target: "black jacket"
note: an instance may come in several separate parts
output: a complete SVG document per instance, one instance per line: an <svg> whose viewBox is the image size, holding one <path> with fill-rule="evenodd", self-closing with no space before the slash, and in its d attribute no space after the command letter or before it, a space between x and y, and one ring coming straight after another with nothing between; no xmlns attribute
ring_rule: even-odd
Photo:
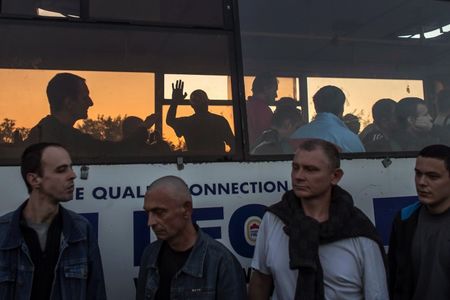
<svg viewBox="0 0 450 300"><path fill-rule="evenodd" d="M413 275L412 264L412 255L411 253L413 237L417 226L419 212L422 205L418 202L402 209L396 216L394 220L390 237L388 256L389 278L389 282L390 300L409 300L413 298L415 284Z"/></svg>

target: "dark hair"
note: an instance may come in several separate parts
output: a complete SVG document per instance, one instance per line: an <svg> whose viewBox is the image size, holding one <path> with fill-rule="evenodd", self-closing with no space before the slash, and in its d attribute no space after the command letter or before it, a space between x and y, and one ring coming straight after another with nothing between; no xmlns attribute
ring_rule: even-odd
<svg viewBox="0 0 450 300"><path fill-rule="evenodd" d="M439 92L437 96L437 105L439 112L446 112L450 110L450 89L444 89Z"/></svg>
<svg viewBox="0 0 450 300"><path fill-rule="evenodd" d="M407 122L408 117L417 117L417 107L420 103L421 104L425 105L425 101L420 98L414 97L407 97L402 99L397 103L395 112L398 124L400 127L405 128L407 127L408 121Z"/></svg>
<svg viewBox="0 0 450 300"><path fill-rule="evenodd" d="M22 154L21 159L21 174L24 181L27 187L29 194L32 190L32 187L28 182L26 177L28 173L36 173L42 176L41 162L42 154L46 148L51 147L59 147L65 149L63 146L57 143L47 143L43 142L43 143L32 144L26 148Z"/></svg>
<svg viewBox="0 0 450 300"><path fill-rule="evenodd" d="M81 77L71 73L58 73L50 80L47 86L47 95L50 106L50 110L52 113L60 111L63 107L63 101L66 97L73 98L77 96L80 90L80 83L84 83L85 79Z"/></svg>
<svg viewBox="0 0 450 300"><path fill-rule="evenodd" d="M278 82L277 78L273 75L269 73L264 73L262 74L256 75L256 76L252 84L252 90L253 94L257 94L263 92L265 88L273 86L278 84Z"/></svg>
<svg viewBox="0 0 450 300"><path fill-rule="evenodd" d="M288 120L293 124L301 123L303 119L302 116L302 112L294 106L280 106L274 111L272 119L272 125L277 126L275 127L279 128L284 125L283 124L285 120Z"/></svg>
<svg viewBox="0 0 450 300"><path fill-rule="evenodd" d="M334 144L324 140L320 139L305 139L300 142L297 149L300 150L304 150L309 152L315 150L319 148L322 149L329 161L331 169L335 169L340 168L340 156L338 148Z"/></svg>
<svg viewBox="0 0 450 300"><path fill-rule="evenodd" d="M317 113L327 112L332 113L340 117L343 113L345 100L346 99L345 95L341 89L335 86L328 85L323 87L317 91L313 98L314 103L315 107Z"/></svg>
<svg viewBox="0 0 450 300"><path fill-rule="evenodd" d="M376 101L372 107L372 115L375 123L383 122L382 121L383 119L388 118L388 115L392 113L394 110L397 103L392 99L388 98L384 98L377 101Z"/></svg>
<svg viewBox="0 0 450 300"><path fill-rule="evenodd" d="M437 144L435 145L431 145L424 148L420 151L418 156L430 158L433 158L444 161L446 168L450 175L450 147L441 144Z"/></svg>

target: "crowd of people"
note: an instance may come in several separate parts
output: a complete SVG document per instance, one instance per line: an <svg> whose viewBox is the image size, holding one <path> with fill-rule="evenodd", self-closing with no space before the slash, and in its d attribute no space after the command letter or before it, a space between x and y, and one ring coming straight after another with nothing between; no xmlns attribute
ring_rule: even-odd
<svg viewBox="0 0 450 300"><path fill-rule="evenodd" d="M143 202L143 209L148 213L148 225L157 237L142 253L135 299L234 299L238 300L285 299L349 299L384 300L423 299L450 300L450 243L450 147L441 144L428 146L420 151L415 164L415 184L419 201L399 211L393 222L387 257L381 238L367 216L355 206L351 194L338 185L345 173L340 166L340 150L333 144L321 139L308 139L299 143L292 162L291 175L292 188L283 195L280 201L268 207L258 231L252 264L253 271L247 288L241 264L226 247L203 232L192 220L193 204L190 189L182 178L171 175L162 177L150 183ZM0 295L2 300L25 299L107 299L100 252L96 236L88 220L74 212L65 208L62 204L73 199L75 174L72 168L72 160L66 148L56 143L38 143L27 147L21 156L21 175L30 195L16 210L0 217Z"/></svg>
<svg viewBox="0 0 450 300"><path fill-rule="evenodd" d="M444 89L440 91L433 106L422 99L415 97L403 98L397 102L388 98L377 100L372 107L373 122L361 130L361 120L354 114L344 114L345 94L339 87L329 85L321 88L313 95L313 103L316 114L309 123L300 101L287 97L281 97L278 101L278 79L269 73L256 76L252 84L252 94L246 102L247 131L250 153L257 155L292 154L300 141L307 138L321 138L334 144L343 152L370 152L417 151L427 145L436 143L450 144L450 90ZM78 157L90 157L166 155L174 151L183 151L187 154L206 155L224 155L235 151L235 137L228 120L222 116L208 111L211 101L205 91L199 89L195 90L189 96L184 91L184 82L179 80L172 84L172 97L166 118L158 114L151 114L144 120L136 116L127 116L121 123L122 134L120 140L112 141L97 139L75 127L76 121L88 119L88 110L94 103L85 79L72 73L58 73L49 82L46 89L50 113L39 121L30 131L26 139L22 141L19 133L14 139L14 144L24 147L37 142L56 142L62 144ZM166 141L155 127L156 121L164 122L173 129L177 137L184 139L184 148L175 150L175 146ZM190 106L194 112L192 115L179 117L177 113L179 105ZM0 152L7 148L1 147Z"/></svg>
<svg viewBox="0 0 450 300"><path fill-rule="evenodd" d="M373 122L360 131L362 121L354 114L343 115L346 96L340 88L331 85L320 88L313 96L313 102L316 114L310 123L306 122L304 114L300 110L295 122L292 118L293 110L298 109L294 104L288 113L285 108L283 114L276 112L282 99L275 101L277 94L277 81L275 77L266 74L261 76L267 85L266 94L261 92L256 96L249 97L247 104L247 115L250 146L253 154L281 154L292 153L299 141L309 138L318 138L326 140L334 144L343 152L380 152L403 151L417 151L427 145L438 143L450 145L450 90L444 89L440 91L437 97L436 106L431 110L423 99L415 97L406 97L397 102L389 98L377 100L372 107ZM280 124L289 124L297 127L288 134L273 134L280 131ZM254 88L253 91L264 91L262 87ZM269 106L275 106L276 110L272 113ZM255 77L254 84L260 82L259 77ZM434 117L430 115L429 111L436 112ZM260 121L257 127L254 120ZM266 147L269 142L272 147ZM258 105L253 104L257 101Z"/></svg>
<svg viewBox="0 0 450 300"><path fill-rule="evenodd" d="M253 94L247 102L248 131L253 154L294 154L291 171L292 189L285 193L279 201L268 208L259 227L252 265L253 271L248 288L240 263L226 247L203 232L192 220L193 207L190 189L180 177L166 176L151 182L144 198L143 208L148 214L148 223L158 239L146 248L142 256L136 292L136 299L345 299L401 300L406 299L450 299L450 149L447 145L450 122L449 91L444 90L437 96L437 117L431 118L424 100L412 97L404 98L397 102L391 99L380 99L372 106L373 122L361 131L357 116L351 115L343 116L345 95L337 86L324 86L312 97L317 116L308 124L295 99L284 97L276 102L278 83L275 77L266 75L253 81ZM150 143L149 130L159 117L153 114L143 119L131 115L122 122L122 140L116 142L100 141L74 127L76 121L86 118L89 107L93 105L85 79L71 73L59 73L49 82L47 90L51 113L31 129L21 160L21 173L29 195L20 207L0 219L0 299L106 299L105 282L96 234L87 220L60 205L73 199L75 175L69 153L96 153L122 151L132 153L172 151L159 135ZM388 255L374 226L366 215L354 205L351 194L338 185L345 173L340 166L340 152L420 150L414 169L418 202L401 210L393 221ZM188 101L195 113L186 117L177 117L177 107L185 102L184 82L178 81L172 85L172 98L166 120L178 136L185 138L188 151L199 153L225 153L227 148L234 149L234 135L225 117L209 112L209 96L203 90L193 90Z"/></svg>

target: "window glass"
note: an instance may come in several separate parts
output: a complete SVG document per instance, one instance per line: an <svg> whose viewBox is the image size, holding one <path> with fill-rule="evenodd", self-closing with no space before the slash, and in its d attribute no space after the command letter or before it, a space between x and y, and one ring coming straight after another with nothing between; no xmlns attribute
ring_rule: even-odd
<svg viewBox="0 0 450 300"><path fill-rule="evenodd" d="M185 154L201 154L208 155L212 153L230 153L234 151L234 131L233 110L231 98L229 85L230 81L228 76L216 76L177 74L167 74L164 79L165 85L164 89L165 99L163 110L164 121L163 130L165 137L168 141L176 146L176 150ZM172 98L172 92L182 87L178 97ZM168 114L172 111L172 117Z"/></svg>
<svg viewBox="0 0 450 300"><path fill-rule="evenodd" d="M450 144L450 112L445 103L450 102L450 57L445 46L450 41L450 3L446 1L377 1L370 4L347 0L335 2L302 0L298 1L281 0L277 2L262 0L257 3L241 2L239 9L244 74L274 74L278 77L290 76L299 78L300 98L308 98L310 103L301 99L302 108L308 107L309 124L301 124L288 139L284 138L288 126L274 127L273 119L266 106L260 103L252 110L257 112L258 117L252 117L247 101L247 126L251 145L255 143L251 131L255 122L262 122L270 131L263 141L281 153L288 143L294 146L299 140L312 137L325 139L334 143L344 152L399 152L416 151L432 143ZM319 91L318 98L320 112L316 111L311 99ZM350 130L356 130L359 116L361 123L358 136ZM276 123L293 125L291 121L281 122L277 118ZM277 98L285 96L279 89ZM372 114L372 106L377 113Z"/></svg>
<svg viewBox="0 0 450 300"><path fill-rule="evenodd" d="M18 15L39 16L51 17L68 18L80 18L80 0L42 0L38 1L34 0L2 0L2 12L6 14Z"/></svg>
<svg viewBox="0 0 450 300"><path fill-rule="evenodd" d="M0 158L16 161L27 144L39 141L52 141L61 143L67 146L76 160L100 162L144 161L179 155L174 144L175 140L171 135L163 109L170 106L172 80L181 79L186 80L186 91L190 93L196 89L203 89L214 103L209 110L218 121L212 121L227 129L228 147L222 142L222 149L209 149L207 155L220 157L234 153L234 121L231 97L229 51L231 38L227 35L203 33L180 33L132 28L113 27L97 29L85 27L67 27L63 24L42 24L41 26L13 25L0 27L0 34L5 42L0 44L0 78L3 82L0 94ZM188 100L179 111L180 116L190 105ZM201 151L190 151L189 154L204 155ZM198 141L209 146L209 138ZM185 46L193 51L185 51ZM169 75L179 73L188 75Z"/></svg>
<svg viewBox="0 0 450 300"><path fill-rule="evenodd" d="M217 27L223 27L223 0L198 0L194 1L186 0L130 0L126 1L116 0L90 0L90 17L96 19L130 20L176 24L189 25L199 25Z"/></svg>

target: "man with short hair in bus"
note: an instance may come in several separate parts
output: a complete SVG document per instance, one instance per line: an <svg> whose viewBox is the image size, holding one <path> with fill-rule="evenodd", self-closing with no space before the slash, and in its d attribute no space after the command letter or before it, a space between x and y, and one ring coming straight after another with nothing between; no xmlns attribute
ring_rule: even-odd
<svg viewBox="0 0 450 300"><path fill-rule="evenodd" d="M384 248L380 238L370 220L359 209L354 206L352 196L346 191L337 185L344 173L340 167L339 152L335 145L323 140L310 139L301 142L293 158L291 175L292 189L284 194L281 201L269 207L261 223L258 233L252 265L253 270L249 288L249 299L254 300L274 299L346 299L387 300L388 294L386 272L384 261Z"/></svg>
<svg viewBox="0 0 450 300"><path fill-rule="evenodd" d="M393 137L396 130L396 122L395 109L397 104L394 100L386 98L376 101L372 107L372 111L373 123L370 124L361 132L359 136L367 152L379 152L400 151L400 146L394 141Z"/></svg>
<svg viewBox="0 0 450 300"><path fill-rule="evenodd" d="M389 283L391 300L400 300L407 299L419 300L423 299L442 300L450 300L450 147L443 145L431 145L421 150L416 160L415 169L415 184L419 200L420 201L402 209L396 216L393 222L389 246Z"/></svg>
<svg viewBox="0 0 450 300"><path fill-rule="evenodd" d="M335 86L328 85L319 89L313 97L314 106L317 114L314 120L296 130L291 137L294 143L307 138L314 138L326 140L334 144L343 152L365 152L364 146L357 135L348 129L348 128L342 120L343 110L344 112L345 95L342 90Z"/></svg>
<svg viewBox="0 0 450 300"><path fill-rule="evenodd" d="M94 104L89 95L89 90L83 77L70 73L57 73L49 82L46 90L51 113L45 117L35 126L31 130L28 139L25 141L29 144L40 142L56 142L66 147L72 152L76 154L99 152L99 148L104 144L100 141L87 134L83 133L79 130L73 127L76 121L88 118L88 108Z"/></svg>
<svg viewBox="0 0 450 300"><path fill-rule="evenodd" d="M397 103L395 112L397 120L398 128L394 137L395 141L403 151L417 151L425 147L425 146L437 143L437 137L434 136L432 130L433 124L433 120L429 113L425 102L423 99L415 97L407 97L402 99Z"/></svg>
<svg viewBox="0 0 450 300"><path fill-rule="evenodd" d="M194 111L193 115L185 117L176 117L178 105L184 102L187 94L183 93L184 85L184 81L178 80L172 86L172 101L167 114L166 123L173 128L178 137L184 136L188 152L190 153L201 154L226 154L226 145L230 146L229 152L234 151L234 135L227 120L222 116L209 112L209 100L205 91L198 89L191 93L189 102Z"/></svg>
<svg viewBox="0 0 450 300"><path fill-rule="evenodd" d="M65 208L60 204L73 200L75 174L72 168L72 163L69 153L61 145L53 143L39 143L27 147L22 155L21 162L21 173L29 193L29 197L18 209L5 215L0 218L0 258L1 274L0 295L2 300L25 299L87 299L106 299L105 287L100 253L95 232L89 222L83 217Z"/></svg>
<svg viewBox="0 0 450 300"><path fill-rule="evenodd" d="M275 105L275 98L277 97L278 81L276 77L269 73L262 73L264 74L257 75L254 80L252 86L252 91L253 95L248 97L248 101L246 101L247 124L250 147L251 150L264 131L270 128L272 119L273 113L269 106L270 105Z"/></svg>
<svg viewBox="0 0 450 300"><path fill-rule="evenodd" d="M279 105L274 112L270 129L264 131L261 137L257 139L256 146L252 149L252 154L259 155L268 154L266 155L277 154L292 154L294 149L290 143L290 136L303 122L302 113L296 106L290 105Z"/></svg>
<svg viewBox="0 0 450 300"><path fill-rule="evenodd" d="M152 229L158 239L147 247L142 255L137 286L136 300L149 299L205 299L242 300L246 299L246 285L242 267L232 253L221 244L204 233L197 225L192 223L192 197L188 187L181 178L174 176L165 176L154 181L149 187L144 199L144 209L148 214L148 224Z"/></svg>

